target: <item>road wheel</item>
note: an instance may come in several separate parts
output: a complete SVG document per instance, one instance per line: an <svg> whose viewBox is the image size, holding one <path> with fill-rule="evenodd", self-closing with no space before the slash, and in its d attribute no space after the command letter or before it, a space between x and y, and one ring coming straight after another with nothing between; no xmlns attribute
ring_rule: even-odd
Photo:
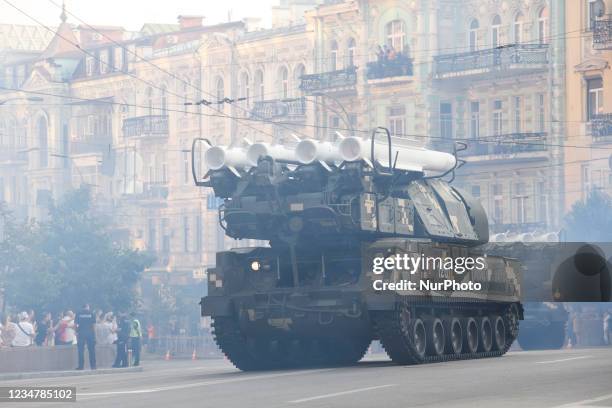
<svg viewBox="0 0 612 408"><path fill-rule="evenodd" d="M463 344L463 329L460 318L452 318L448 325L447 336L447 353L452 354L458 355L462 352Z"/></svg>
<svg viewBox="0 0 612 408"><path fill-rule="evenodd" d="M428 344L428 349L427 353L432 356L440 356L444 354L444 350L446 341L446 335L444 326L441 319L436 318L431 321L429 329L427 333L429 336L430 340Z"/></svg>
<svg viewBox="0 0 612 408"><path fill-rule="evenodd" d="M418 357L422 358L426 355L427 345L427 334L426 330L425 325L422 319L416 318L412 325L412 333L414 349L415 352Z"/></svg>
<svg viewBox="0 0 612 408"><path fill-rule="evenodd" d="M481 338L480 345L481 351L486 352L490 352L492 348L493 340L493 331L490 320L487 316L481 317L480 328L480 340Z"/></svg>
<svg viewBox="0 0 612 408"><path fill-rule="evenodd" d="M494 339L494 347L496 351L503 351L506 346L506 328L503 320L501 316L494 316L493 319L494 325L493 323Z"/></svg>
<svg viewBox="0 0 612 408"><path fill-rule="evenodd" d="M479 340L478 333L479 331L477 321L471 317L467 319L465 327L465 346L464 350L469 353L476 353L478 350Z"/></svg>

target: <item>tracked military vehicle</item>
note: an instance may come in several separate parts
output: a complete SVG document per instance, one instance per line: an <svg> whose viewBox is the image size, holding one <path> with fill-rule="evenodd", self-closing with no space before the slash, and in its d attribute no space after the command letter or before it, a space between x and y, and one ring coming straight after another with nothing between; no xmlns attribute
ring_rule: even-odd
<svg viewBox="0 0 612 408"><path fill-rule="evenodd" d="M457 155L408 146L394 146L388 130L379 127L369 139L340 136L336 143L302 139L294 148L257 143L246 148L214 146L202 138L193 141L193 173L197 186L210 187L224 201L219 210L219 223L230 238L266 241L266 246L233 249L217 253L215 267L207 270L209 294L201 300L202 315L212 317L215 340L228 359L241 370L253 370L353 364L363 357L373 339L379 339L392 360L400 365L504 355L517 336L521 317L519 264L514 260L485 254L478 248L488 241L488 224L484 210L476 200L446 182L458 165ZM374 259L405 255L457 259L484 255L486 270L461 274L438 266L422 267L410 273L393 269L375 274L372 267ZM479 282L482 290L376 289L376 282L422 281L441 282L450 279L459 282ZM198 174L202 157L208 170L205 176Z"/></svg>

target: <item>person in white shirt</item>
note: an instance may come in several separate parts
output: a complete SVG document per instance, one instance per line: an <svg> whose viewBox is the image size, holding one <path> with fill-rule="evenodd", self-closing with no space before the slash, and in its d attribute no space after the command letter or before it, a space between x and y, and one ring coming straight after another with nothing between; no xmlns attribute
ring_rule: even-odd
<svg viewBox="0 0 612 408"><path fill-rule="evenodd" d="M28 320L28 315L25 311L19 314L19 323L14 323L15 327L15 336L13 340L11 345L14 347L27 347L33 345L33 339L35 336L35 331L33 326Z"/></svg>

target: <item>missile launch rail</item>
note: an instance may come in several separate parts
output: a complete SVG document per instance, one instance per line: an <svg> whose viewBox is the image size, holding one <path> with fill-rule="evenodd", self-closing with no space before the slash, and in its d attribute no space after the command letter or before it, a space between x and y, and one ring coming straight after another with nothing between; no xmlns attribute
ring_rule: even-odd
<svg viewBox="0 0 612 408"><path fill-rule="evenodd" d="M216 266L207 270L208 295L201 300L202 315L212 317L216 342L232 363L243 370L351 364L360 360L373 339L379 339L394 363L405 364L499 356L506 352L518 334L518 322L522 317L519 266L517 261L497 256L487 256L487 270L480 276L470 273L452 278L481 282L487 290L480 292L374 290L374 280L397 278L397 270L374 275L371 265L375 257L405 254L458 258L484 255L480 247L488 241L488 224L484 210L478 201L451 185L442 178L453 173L460 162L454 155L418 148L394 148L388 130L379 127L368 141L345 137L336 143L307 140L293 150L258 144L257 156L237 147L215 148L203 139L195 139L192 151L192 170L196 185L210 188L224 201L219 211L219 223L231 238L268 241L270 246L231 249L217 253ZM449 276L447 271L422 269L406 279L443 280ZM213 165L204 177L198 175L198 160L203 156ZM387 134L386 145L374 139L381 129Z"/></svg>

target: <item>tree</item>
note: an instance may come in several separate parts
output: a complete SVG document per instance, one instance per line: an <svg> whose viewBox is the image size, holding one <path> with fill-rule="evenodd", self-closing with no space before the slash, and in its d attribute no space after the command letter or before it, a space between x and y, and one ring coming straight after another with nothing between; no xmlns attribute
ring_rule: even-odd
<svg viewBox="0 0 612 408"><path fill-rule="evenodd" d="M7 270L5 289L7 302L17 307L56 311L79 307L86 302L97 308L119 310L127 310L134 307L137 300L134 289L144 269L152 263L151 257L138 251L126 248L113 241L111 224L92 209L90 195L88 189L79 189L65 195L59 204L51 207L48 221L21 225L9 222L5 230L5 239L0 244L0 269Z"/></svg>
<svg viewBox="0 0 612 408"><path fill-rule="evenodd" d="M593 190L589 195L586 200L575 203L571 210L566 217L566 226L567 240L580 242L584 241L593 242L610 242L612 239L612 199L606 194L597 190Z"/></svg>

